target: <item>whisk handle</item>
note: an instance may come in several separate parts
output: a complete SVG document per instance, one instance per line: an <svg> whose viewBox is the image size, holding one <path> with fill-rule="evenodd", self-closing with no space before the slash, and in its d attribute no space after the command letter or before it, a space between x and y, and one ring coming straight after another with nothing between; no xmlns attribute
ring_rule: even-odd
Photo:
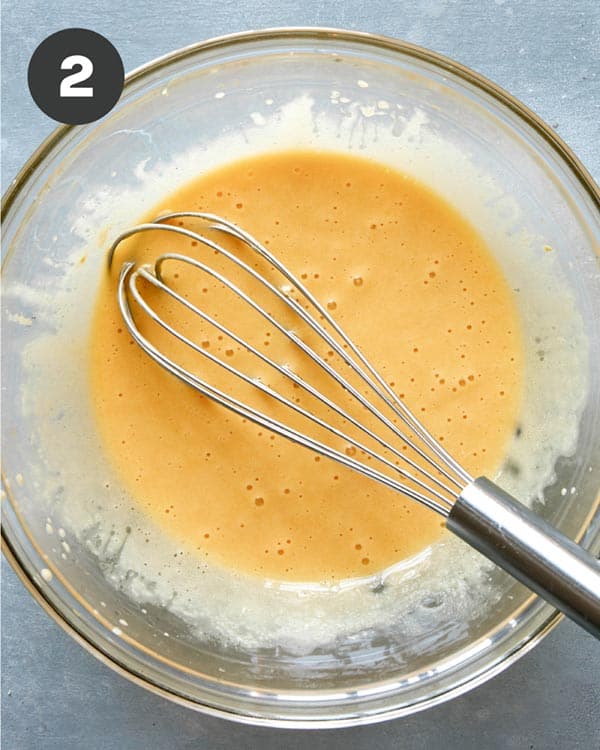
<svg viewBox="0 0 600 750"><path fill-rule="evenodd" d="M488 479L478 478L464 489L458 498L446 522L450 530L591 633L600 640L600 562Z"/></svg>

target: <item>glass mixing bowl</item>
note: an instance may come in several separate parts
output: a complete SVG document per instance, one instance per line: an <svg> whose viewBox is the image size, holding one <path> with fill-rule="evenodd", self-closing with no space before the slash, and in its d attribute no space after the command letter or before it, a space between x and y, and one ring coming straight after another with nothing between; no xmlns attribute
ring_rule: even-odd
<svg viewBox="0 0 600 750"><path fill-rule="evenodd" d="M4 198L3 221L5 244L4 272L3 539L5 552L26 586L57 622L91 652L136 683L190 707L241 721L286 726L337 726L372 722L410 713L451 698L493 676L534 645L560 619L556 611L499 571L490 575L497 594L474 620L466 614L461 627L441 628L444 637L407 639L391 630L360 639L354 635L308 654L291 654L282 649L246 649L194 636L187 623L160 606L135 602L111 576L111 553L101 555L91 542L73 532L63 512L73 498L73 478L93 472L90 445L71 446L65 418L86 395L76 375L85 369L85 338L108 239L133 222L165 194L194 175L233 156L281 146L329 147L386 158L434 186L467 214L492 245L529 237L555 251L556 272L574 301L587 342L586 389L574 451L558 459L538 512L594 553L600 548L598 497L600 454L600 332L597 322L600 294L597 251L600 244L600 192L577 159L545 124L513 98L473 72L432 52L374 35L323 29L287 29L240 34L194 45L150 63L129 76L121 99L109 115L91 126L58 128L29 160ZM70 345L54 352L59 368L50 374L31 354L42 340L48 342L64 323ZM93 423L80 404L81 423L93 434ZM99 500L91 494L78 500L83 508ZM52 300L63 300L58 314Z"/></svg>

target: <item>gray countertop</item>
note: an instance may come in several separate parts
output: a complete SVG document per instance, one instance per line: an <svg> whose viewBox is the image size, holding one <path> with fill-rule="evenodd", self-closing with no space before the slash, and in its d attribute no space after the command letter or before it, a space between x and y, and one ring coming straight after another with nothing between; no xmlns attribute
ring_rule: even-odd
<svg viewBox="0 0 600 750"><path fill-rule="evenodd" d="M339 730L299 731L252 728L204 716L170 703L131 684L94 659L59 629L28 596L3 558L2 563L2 746L8 750L85 748L91 750L277 748L378 748L545 749L600 748L600 649L597 642L570 623L562 622L540 645L505 672L465 696L415 716L369 727ZM339 0L336 4L322 0L246 0L144 1L84 3L79 0L4 0L2 7L2 190L6 189L19 167L55 125L35 107L28 93L26 75L28 60L38 43L55 30L76 26L91 28L107 36L120 51L127 70L178 47L221 34L250 29L291 25L343 27L389 35L434 49L469 66L503 86L544 118L576 152L598 182L600 175L600 5L596 0L458 0Z"/></svg>

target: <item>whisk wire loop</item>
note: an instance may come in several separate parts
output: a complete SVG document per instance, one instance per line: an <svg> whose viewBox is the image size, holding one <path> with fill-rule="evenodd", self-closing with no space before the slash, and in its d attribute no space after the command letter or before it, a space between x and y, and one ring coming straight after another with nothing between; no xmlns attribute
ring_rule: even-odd
<svg viewBox="0 0 600 750"><path fill-rule="evenodd" d="M150 356L169 372L204 395L240 416L264 427L290 440L329 458L413 499L442 515L447 517L450 505L441 494L438 502L383 473L325 444L290 427L213 386L163 354L140 331L135 322L128 299L128 291L149 316L178 339L242 379L315 421L320 420L286 399L263 383L258 382L205 351L166 322L147 304L136 288L136 278L141 275L149 281L153 276L142 270L135 271L133 263L125 262L121 270L118 291L119 304L126 327L137 344ZM375 457L398 471L398 467L373 453ZM429 490L415 477L410 480ZM332 432L336 429L323 422L322 425Z"/></svg>
<svg viewBox="0 0 600 750"><path fill-rule="evenodd" d="M447 456L442 467L424 450L376 408L344 378L291 331L285 328L242 291L233 287L229 281L213 269L187 256L170 253L161 256L155 261L154 274L160 279L163 262L175 259L189 263L218 279L262 315L358 400L366 408L428 464L459 490L470 480L469 475L442 449L396 395L336 322L299 280L263 246L248 234L233 224L211 214L196 212L179 212L159 217L156 222L139 225L121 234L115 241L109 252L109 265L119 243L138 232L160 230L180 234L204 245L227 258L261 284L291 309L323 339L361 379L428 448L438 458ZM351 349L378 381L373 381L339 343L298 301L272 284L265 277L228 250L204 235L183 227L162 222L181 217L191 217L209 222L208 229L216 229L239 240L256 252L278 270L334 329L346 346ZM379 442L387 447L409 465L454 498L457 493L455 489L451 489L432 474L393 447L376 437ZM242 342L234 336L237 341L247 347L247 342ZM377 383L384 387L385 392L381 391ZM391 394L395 401L390 400L387 393Z"/></svg>
<svg viewBox="0 0 600 750"><path fill-rule="evenodd" d="M171 260L186 263L216 279L240 299L247 304L296 345L306 355L401 439L405 442L409 439L379 410L374 407L347 379L342 376L311 347L296 335L294 331L281 325L276 319L229 279L198 260L176 253L165 253L157 258L154 266L155 276L159 281L162 277L161 270L165 262ZM291 368L279 365L259 350L182 297L166 284L162 284L162 289L173 298L214 326L281 374L285 375L324 404L365 433L451 496L453 490L420 465L369 429L308 383L294 373ZM303 315L304 311L296 300L285 295L268 281L263 279L265 287L287 305L291 304L298 315ZM402 475L428 488L415 477L397 468ZM254 270L240 262L239 266L255 275ZM365 449L348 436L343 436L357 447ZM209 357L230 370L226 362ZM315 421L313 415L303 412L305 416ZM333 432L332 425L320 424ZM208 356L206 351L193 347L202 354ZM146 271L144 275L151 280Z"/></svg>
<svg viewBox="0 0 600 750"><path fill-rule="evenodd" d="M257 388L331 433L379 461L433 495L441 502L447 502L447 496L452 494L452 490L438 479L420 467L390 444L286 366L277 363L247 341L243 340L233 331L216 320L164 283L157 269L167 260L179 260L205 271L221 281L233 292L255 307L254 302L234 284L220 274L200 262L178 254L164 254L156 260L156 273L151 273L144 267L132 272L129 278L129 289L137 304L158 324L176 338L204 357L217 364L246 383ZM418 470L448 494L443 495L414 475L375 452L367 446L288 399L259 379L251 377L209 352L168 324L146 301L140 293L137 284L137 278L143 278L195 314L244 347L266 364L295 383L330 409L398 457ZM335 373L314 351L310 349L312 358L320 364ZM272 316L257 306L259 311L274 325L278 325ZM350 389L350 384L340 377L340 384ZM294 336L294 341L301 343L303 350L306 345Z"/></svg>
<svg viewBox="0 0 600 750"><path fill-rule="evenodd" d="M161 221L177 216L193 216L213 222L212 227L237 238L244 242L275 267L312 305L342 339L384 391L385 396L347 354L343 349L336 349L338 353L373 390L381 398L404 420L407 425L419 431L421 438L434 453L464 481L456 486L460 487L466 482L472 481L472 478L454 458L444 450L421 422L415 416L377 371L352 340L345 333L337 322L310 291L293 273L251 235L232 223L212 214L196 212L182 212L161 217ZM327 338L328 343L337 346L335 340Z"/></svg>

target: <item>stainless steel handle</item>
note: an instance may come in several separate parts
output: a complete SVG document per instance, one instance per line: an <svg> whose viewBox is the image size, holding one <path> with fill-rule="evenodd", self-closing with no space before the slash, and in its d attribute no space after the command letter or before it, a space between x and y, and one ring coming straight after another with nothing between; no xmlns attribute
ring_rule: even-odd
<svg viewBox="0 0 600 750"><path fill-rule="evenodd" d="M489 480L479 477L462 491L447 520L447 528L568 616L600 640L600 562Z"/></svg>

